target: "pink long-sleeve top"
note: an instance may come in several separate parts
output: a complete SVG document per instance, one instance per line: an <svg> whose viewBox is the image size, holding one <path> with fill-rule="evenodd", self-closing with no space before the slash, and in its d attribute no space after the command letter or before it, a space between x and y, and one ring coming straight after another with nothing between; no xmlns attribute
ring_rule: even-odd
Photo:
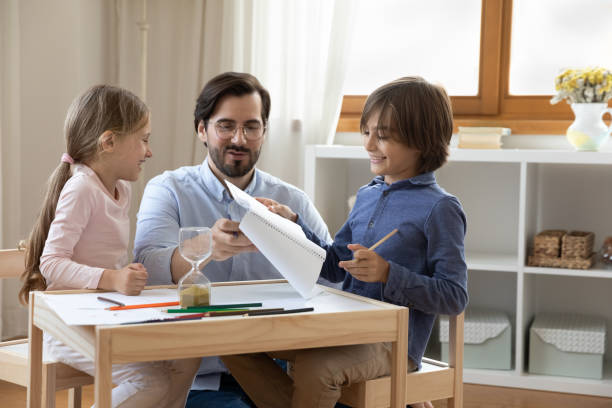
<svg viewBox="0 0 612 408"><path fill-rule="evenodd" d="M96 289L104 269L119 269L126 265L128 260L129 215L131 188L128 182L121 180L117 182L116 189L119 197L112 197L93 170L85 165L79 164L73 166L73 175L66 183L61 192L56 209L55 217L50 227L44 249L41 257L40 270L46 280L48 290L75 288Z"/></svg>

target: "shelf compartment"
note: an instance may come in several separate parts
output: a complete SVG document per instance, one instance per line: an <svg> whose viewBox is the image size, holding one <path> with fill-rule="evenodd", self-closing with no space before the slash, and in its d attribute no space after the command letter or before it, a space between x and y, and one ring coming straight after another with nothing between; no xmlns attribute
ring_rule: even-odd
<svg viewBox="0 0 612 408"><path fill-rule="evenodd" d="M441 187L458 198L466 215L467 223L467 231L465 241L466 253L518 253L519 195L520 165L515 163L481 163L476 166L472 163L458 162L450 162L436 172L436 179ZM517 264L515 259L513 264L515 268ZM503 188L499 187L503 182Z"/></svg>
<svg viewBox="0 0 612 408"><path fill-rule="evenodd" d="M529 182L533 190L529 194L531 199L528 206L526 237L527 243L527 255L532 252L534 236L541 231L550 229L589 231L595 233L594 251L598 251L606 236L612 236L612 217L608 217L612 202L612 186L609 166L577 164L561 164L541 163L530 165L529 170Z"/></svg>
<svg viewBox="0 0 612 408"><path fill-rule="evenodd" d="M523 326L523 342L524 346L523 355L524 371L528 371L528 362L529 328L534 317L541 313L564 313L604 317L608 331L606 338L604 361L612 362L612 338L609 331L612 326L612 316L609 311L612 310L612 279L604 279L581 275L572 275L560 276L538 273L527 273L524 277L524 307L522 312ZM577 380L569 376L567 381ZM550 376L538 376L547 378ZM535 268L539 269L549 269L547 268Z"/></svg>

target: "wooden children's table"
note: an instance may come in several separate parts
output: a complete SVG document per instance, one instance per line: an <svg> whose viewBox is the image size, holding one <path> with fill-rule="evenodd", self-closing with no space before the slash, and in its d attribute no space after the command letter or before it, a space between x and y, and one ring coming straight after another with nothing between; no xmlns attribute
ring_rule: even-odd
<svg viewBox="0 0 612 408"><path fill-rule="evenodd" d="M66 324L48 304L47 299L55 293L83 293L88 291L34 292L30 296L29 313L30 380L28 390L28 408L38 408L41 404L42 359L42 336L46 332L95 362L95 403L98 408L111 407L112 364L223 355L384 342L392 342L391 407L396 408L404 407L407 365L408 309L322 286L323 293L307 301L304 306L314 306L314 312L258 316L233 316L206 318L195 320L139 324L74 326ZM280 290L291 290L284 280L213 283L213 302L217 291L237 295L248 292L251 301L256 298L265 301Z"/></svg>

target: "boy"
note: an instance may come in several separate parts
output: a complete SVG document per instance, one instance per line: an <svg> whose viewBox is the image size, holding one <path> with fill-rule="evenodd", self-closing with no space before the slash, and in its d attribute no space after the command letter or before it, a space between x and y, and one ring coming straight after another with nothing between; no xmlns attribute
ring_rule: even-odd
<svg viewBox="0 0 612 408"><path fill-rule="evenodd" d="M465 216L458 200L438 186L433 173L446 162L452 130L452 113L449 99L445 91L419 77L405 77L376 89L367 99L360 123L364 146L370 157L371 171L378 176L359 190L354 208L331 246L311 232L290 208L267 199L260 199L270 210L298 223L311 240L327 250L327 256L321 271L322 276L334 282L343 281L342 290L410 308L409 329L408 366L410 371L418 369L437 314L460 314L467 304L467 269L464 257ZM224 362L254 402L261 407L291 407L295 408L334 407L341 394L341 386L390 374L390 343L371 344L224 357ZM291 360L293 381L274 364L270 357ZM395 228L399 231L374 251L366 249Z"/></svg>

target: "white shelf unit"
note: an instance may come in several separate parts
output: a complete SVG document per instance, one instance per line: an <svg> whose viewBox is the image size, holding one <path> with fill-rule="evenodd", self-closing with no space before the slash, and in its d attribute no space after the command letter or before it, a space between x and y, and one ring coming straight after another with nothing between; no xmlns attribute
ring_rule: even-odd
<svg viewBox="0 0 612 408"><path fill-rule="evenodd" d="M605 237L612 234L612 151L594 152L576 152L568 150L526 149L475 150L452 148L448 164L435 173L438 183L461 200L468 222L466 241L470 302L469 307L485 307L505 311L513 322L513 368L509 370L465 370L464 381L470 383L612 397L612 334L607 333L604 378L599 380L528 374L528 328L534 316L542 312L568 312L603 316L608 329L612 331L612 270L599 263L590 270L575 270L526 266L528 250L536 233L545 229L585 230L595 232L595 251L600 247ZM368 156L361 146L313 145L306 148L304 180L305 191L315 203L334 235L348 216L347 198L374 177L369 170Z"/></svg>

